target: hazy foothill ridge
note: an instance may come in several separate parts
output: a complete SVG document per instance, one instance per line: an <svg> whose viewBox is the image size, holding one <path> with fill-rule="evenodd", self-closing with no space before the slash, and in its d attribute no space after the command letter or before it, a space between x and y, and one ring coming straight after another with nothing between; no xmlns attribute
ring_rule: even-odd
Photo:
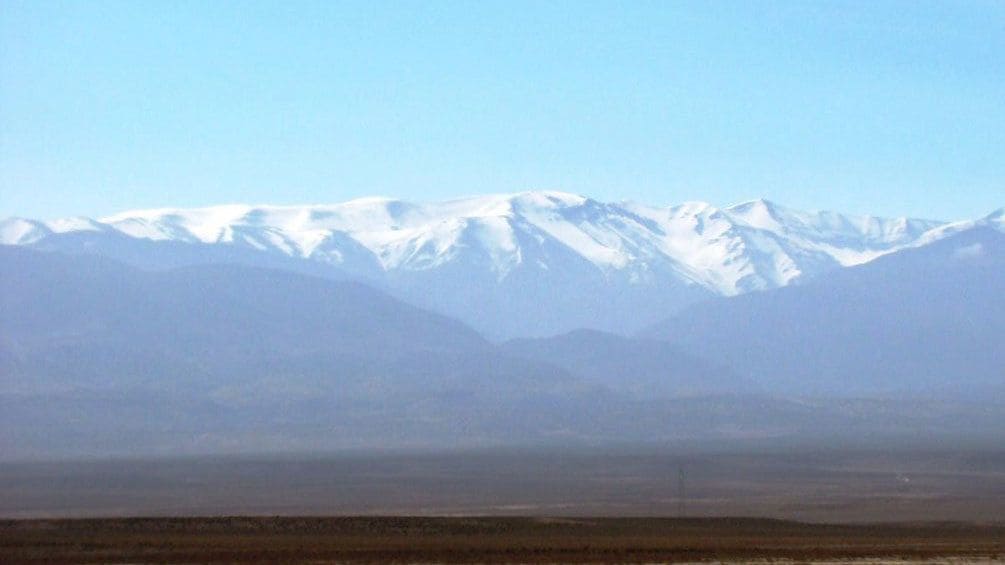
<svg viewBox="0 0 1005 565"><path fill-rule="evenodd" d="M919 247L902 250L869 263L837 271L803 284L696 304L641 333L649 339L665 339L679 349L706 359L714 359L777 394L930 396L963 396L1005 392L1005 233L983 224L963 230L949 230L947 237Z"/></svg>

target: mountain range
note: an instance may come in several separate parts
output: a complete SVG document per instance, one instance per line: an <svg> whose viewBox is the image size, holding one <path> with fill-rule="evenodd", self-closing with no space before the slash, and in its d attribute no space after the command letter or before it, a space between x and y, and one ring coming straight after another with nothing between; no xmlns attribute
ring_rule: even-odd
<svg viewBox="0 0 1005 565"><path fill-rule="evenodd" d="M564 193L526 193L423 204L373 198L320 207L239 206L130 212L100 219L32 220L9 218L0 222L0 449L6 458L131 453L311 450L341 447L693 441L888 437L1005 438L1005 215L1001 210L975 220L951 222L798 212L761 200L720 209L699 202L661 208L629 203L608 204Z"/></svg>
<svg viewBox="0 0 1005 565"><path fill-rule="evenodd" d="M695 201L661 208L628 202L604 203L578 195L555 192L531 192L518 194L481 196L434 203L418 203L382 198L365 198L332 205L296 206L233 205L194 209L163 209L126 212L98 219L74 218L46 221L12 218L0 221L0 243L73 253L95 253L149 270L221 262L282 269L331 278L361 280L410 303L459 319L493 340L549 336L583 328L626 334L637 332L693 304L717 296L732 296L800 283L836 269L862 264L889 253L931 242L974 225L1003 226L1002 210L975 221L956 222L795 211L761 199L723 208Z"/></svg>

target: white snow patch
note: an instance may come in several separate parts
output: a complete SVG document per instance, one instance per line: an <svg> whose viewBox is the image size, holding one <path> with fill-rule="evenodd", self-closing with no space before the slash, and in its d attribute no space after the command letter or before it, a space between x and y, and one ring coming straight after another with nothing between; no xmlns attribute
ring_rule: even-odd
<svg viewBox="0 0 1005 565"><path fill-rule="evenodd" d="M971 259L979 257L984 254L984 248L982 244L978 242L971 245L961 247L954 250L953 257L957 259Z"/></svg>

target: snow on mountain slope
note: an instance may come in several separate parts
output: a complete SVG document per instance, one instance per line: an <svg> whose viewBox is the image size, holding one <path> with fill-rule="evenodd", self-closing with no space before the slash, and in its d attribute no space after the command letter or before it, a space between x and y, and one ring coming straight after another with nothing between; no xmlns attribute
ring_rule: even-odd
<svg viewBox="0 0 1005 565"><path fill-rule="evenodd" d="M514 195L495 195L421 204L378 198L364 198L333 205L303 206L256 206L231 205L197 209L162 209L127 212L101 219L101 223L133 237L155 240L246 245L298 257L342 263L344 250L353 240L372 254L383 270L426 270L440 266L475 248L492 259L488 266L500 279L523 260L516 232L526 234L541 243L545 238L564 245L602 270L626 269L641 259L632 252L647 230L619 208L574 195L554 192L534 192ZM664 261L674 261L673 257L659 257Z"/></svg>
<svg viewBox="0 0 1005 565"><path fill-rule="evenodd" d="M911 244L911 247L917 247L929 244L962 232L982 227L986 227L1000 231L1005 233L1005 208L1000 208L985 216L975 220L967 220L943 224L928 231Z"/></svg>
<svg viewBox="0 0 1005 565"><path fill-rule="evenodd" d="M0 221L0 243L8 245L27 245L36 242L52 232L43 222L35 221L16 217L7 218Z"/></svg>
<svg viewBox="0 0 1005 565"><path fill-rule="evenodd" d="M894 251L943 237L971 224L900 218L890 219L825 212L800 212L761 199L721 209L698 201L663 208L633 203L605 203L574 194L543 191L419 203L383 198L363 198L330 205L280 206L228 205L194 209L159 209L124 212L95 221L82 218L44 222L14 218L0 222L0 242L60 249L59 241L71 234L89 234L87 249L101 253L103 236L227 248L336 268L381 284L398 296L458 317L495 336L546 335L585 326L612 331L632 331L670 310L710 295L731 295L779 287L838 267L860 264ZM499 326L499 316L514 318Z"/></svg>
<svg viewBox="0 0 1005 565"><path fill-rule="evenodd" d="M764 200L758 200L720 209L705 203L693 202L667 208L656 208L630 203L622 205L659 227L661 248L666 254L677 258L691 267L703 284L725 296L784 286L803 276L812 276L834 267L860 264L909 245L927 231L943 224L937 221L900 218L886 219L868 216L852 216L829 212L801 212L785 208Z"/></svg>
<svg viewBox="0 0 1005 565"><path fill-rule="evenodd" d="M605 204L584 197L560 192L532 192L513 195L491 195L433 203L413 203L381 198L364 198L333 205L305 206L221 206L198 209L168 209L128 212L104 218L101 222L133 237L193 242L242 244L295 256L335 263L345 263L345 250L354 240L375 257L383 271L435 269L476 246L491 259L488 266L500 279L523 260L516 232L521 231L540 241L546 237L567 247L603 271L633 271L637 283L656 265L668 266L686 280L728 295L783 285L804 274L814 274L829 266L859 264L906 245L943 222L851 216L828 212L809 213L790 210L760 199L720 210L706 203L692 203L666 208L654 208L631 203Z"/></svg>

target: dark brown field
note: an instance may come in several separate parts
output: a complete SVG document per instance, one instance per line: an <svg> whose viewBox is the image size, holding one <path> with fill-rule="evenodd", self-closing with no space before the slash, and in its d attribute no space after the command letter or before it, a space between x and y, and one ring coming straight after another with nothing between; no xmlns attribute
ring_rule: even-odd
<svg viewBox="0 0 1005 565"><path fill-rule="evenodd" d="M215 562L238 563L418 562L631 562L775 560L784 559L799 561L889 559L919 562L952 556L959 560L991 561L1005 555L1005 527L957 524L897 525L819 525L759 519L555 518L519 518L487 517L449 518L412 517L270 518L183 518L15 521L0 522L0 554L4 563L170 563Z"/></svg>

